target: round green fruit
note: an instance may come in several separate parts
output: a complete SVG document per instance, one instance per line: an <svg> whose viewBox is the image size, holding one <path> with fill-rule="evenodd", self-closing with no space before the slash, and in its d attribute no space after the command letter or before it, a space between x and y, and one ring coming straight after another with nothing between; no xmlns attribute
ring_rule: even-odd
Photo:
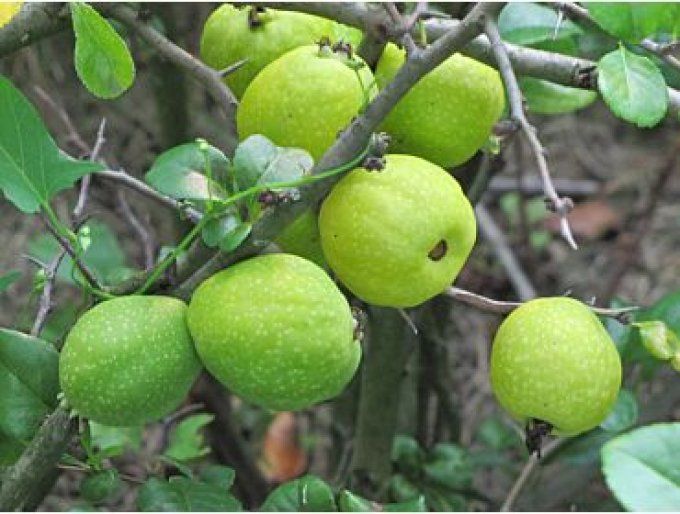
<svg viewBox="0 0 680 514"><path fill-rule="evenodd" d="M530 300L512 312L499 328L493 343L491 359L491 385L500 404L513 416L524 423L534 420L541 420L552 425L554 433L561 435L575 435L596 427L605 419L615 402L621 383L621 363L616 347L600 321L586 305L574 299L563 297Z"/></svg>
<svg viewBox="0 0 680 514"><path fill-rule="evenodd" d="M348 303L327 274L310 261L289 254L269 254L249 259L216 274L201 284L194 294L189 307L188 324L200 357L207 369L228 388L246 400L272 410L294 410L304 408L338 395L355 374L361 355L361 346L353 337L354 323Z"/></svg>
<svg viewBox="0 0 680 514"><path fill-rule="evenodd" d="M461 164L473 156L487 141L504 108L505 100L504 88L498 72L489 66L456 53L421 79L398 103L384 121L381 128L391 135L390 151L419 156L446 168ZM392 80L404 61L404 51L389 43L379 62L376 71L376 80L381 90Z"/></svg>
<svg viewBox="0 0 680 514"><path fill-rule="evenodd" d="M280 234L275 241L278 246L285 252L291 254L300 256L313 262L321 267L327 266L322 250L318 225L318 218L312 209L308 209L301 215Z"/></svg>
<svg viewBox="0 0 680 514"><path fill-rule="evenodd" d="M265 8L263 12L251 6L236 7L229 4L224 4L212 13L206 22L201 39L200 52L205 63L218 70L224 69L245 59L248 59L240 68L226 77L225 81L237 98L241 98L248 85L265 66L288 51L300 46L314 43L325 36L330 36L335 30L332 21L307 14Z"/></svg>
<svg viewBox="0 0 680 514"><path fill-rule="evenodd" d="M287 53L264 68L248 87L237 110L237 124L239 136L242 140L253 134L264 135L279 146L301 148L309 152L315 160L319 159L335 140L339 132L357 115L367 99L375 94L373 74L358 56L350 58L343 51L335 52L326 46L312 45L298 48Z"/></svg>
<svg viewBox="0 0 680 514"><path fill-rule="evenodd" d="M476 223L472 207L454 178L438 166L417 157L391 154L386 156L386 165L381 171L372 171L362 168L355 169L338 182L322 205L319 220L322 248L328 264L342 282L357 296L365 301L376 305L396 307L409 307L419 304L440 293L452 283L468 257L476 239Z"/></svg>
<svg viewBox="0 0 680 514"><path fill-rule="evenodd" d="M160 419L174 410L182 401L200 372L201 364L195 352L186 324L187 305L177 299L157 296L126 296L103 302L86 312L77 322L68 335L60 357L59 371L61 387L68 402L79 414L102 424L112 426L133 426Z"/></svg>

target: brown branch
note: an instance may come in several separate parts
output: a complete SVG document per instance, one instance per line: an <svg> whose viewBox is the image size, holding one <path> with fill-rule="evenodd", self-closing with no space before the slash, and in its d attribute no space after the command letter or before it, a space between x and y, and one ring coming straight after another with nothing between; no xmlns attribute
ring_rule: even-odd
<svg viewBox="0 0 680 514"><path fill-rule="evenodd" d="M154 266L156 250L156 244L152 234L137 216L128 202L122 189L118 189L117 193L117 197L119 209L125 219L141 241L143 246L144 256L144 266L147 271Z"/></svg>
<svg viewBox="0 0 680 514"><path fill-rule="evenodd" d="M552 181L545 156L545 150L537 136L537 131L529 122L525 115L521 91L504 44L500 36L496 20L489 17L485 22L485 31L492 45L493 52L496 58L499 71L504 82L510 104L511 118L516 122L528 141L537 163L538 169L543 182L544 192L549 209L559 215L561 235L573 249L578 249L574 239L568 222L567 215L573 207L573 201L569 198L559 196Z"/></svg>
<svg viewBox="0 0 680 514"><path fill-rule="evenodd" d="M21 48L32 44L39 40L63 30L69 26L70 18L65 3L25 2L19 13L6 25L0 28L0 58Z"/></svg>
<svg viewBox="0 0 680 514"><path fill-rule="evenodd" d="M226 129L227 135L227 153L232 154L238 143L238 135L236 127L235 115L238 102L233 94L223 81L220 72L212 69L158 32L150 25L141 20L133 9L123 4L99 4L99 9L104 13L118 20L129 27L166 59L204 85L206 89L225 113L227 121Z"/></svg>
<svg viewBox="0 0 680 514"><path fill-rule="evenodd" d="M448 297L469 305L483 311L498 314L508 314L523 304L523 302L503 301L496 300L452 286L446 289L443 294ZM603 316L623 319L626 315L639 309L637 306L633 306L618 308L608 308L598 307L586 304L594 313Z"/></svg>

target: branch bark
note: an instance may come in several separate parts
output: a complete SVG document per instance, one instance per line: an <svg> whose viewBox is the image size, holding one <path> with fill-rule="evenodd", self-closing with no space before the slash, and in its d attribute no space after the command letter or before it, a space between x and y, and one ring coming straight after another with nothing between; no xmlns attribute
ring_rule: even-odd
<svg viewBox="0 0 680 514"><path fill-rule="evenodd" d="M0 28L0 57L10 54L23 47L30 45L39 40L59 32L69 26L70 19L65 3L49 3L41 2L31 3L27 2L22 7L19 13L6 25Z"/></svg>

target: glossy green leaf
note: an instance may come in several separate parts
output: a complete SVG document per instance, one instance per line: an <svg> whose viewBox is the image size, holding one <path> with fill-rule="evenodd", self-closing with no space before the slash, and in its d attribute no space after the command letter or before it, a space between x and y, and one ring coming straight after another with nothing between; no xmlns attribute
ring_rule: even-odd
<svg viewBox="0 0 680 514"><path fill-rule="evenodd" d="M499 30L503 39L511 43L528 46L541 42L572 37L581 34L582 30L569 19L563 19L559 25L559 29L556 34L555 30L558 25L558 17L555 10L546 6L528 2L511 2L504 7L500 14L498 22Z"/></svg>
<svg viewBox="0 0 680 514"><path fill-rule="evenodd" d="M640 127L652 127L664 118L668 104L668 92L663 76L657 66L648 58L636 55L629 51L621 45L618 49L603 56L598 63L598 86L604 100L615 115Z"/></svg>
<svg viewBox="0 0 680 514"><path fill-rule="evenodd" d="M202 430L204 427L213 421L215 415L207 414L197 414L188 417L177 424L170 433L169 438L169 445L164 455L169 458L176 461L183 462L202 457L211 452L206 443Z"/></svg>
<svg viewBox="0 0 680 514"><path fill-rule="evenodd" d="M499 417L494 416L485 419L481 424L476 432L476 437L480 442L493 449L500 450L519 446L523 443L517 432L506 423L502 421Z"/></svg>
<svg viewBox="0 0 680 514"><path fill-rule="evenodd" d="M376 510L372 502L353 493L347 490L343 490L338 496L337 502L339 511L344 512L372 512Z"/></svg>
<svg viewBox="0 0 680 514"><path fill-rule="evenodd" d="M586 4L591 17L606 31L623 40L631 42L638 42L646 37L661 34L672 35L677 26L677 21L680 16L680 9L678 5L673 3L661 3L649 2L642 3L630 2L589 2Z"/></svg>
<svg viewBox="0 0 680 514"><path fill-rule="evenodd" d="M0 293L5 291L14 283L21 278L22 275L20 271L16 270L12 270L1 275L0 276Z"/></svg>
<svg viewBox="0 0 680 514"><path fill-rule="evenodd" d="M391 498L398 502L412 501L414 499L420 496L421 492L419 488L410 480L401 474L394 474L389 481L389 492Z"/></svg>
<svg viewBox="0 0 680 514"><path fill-rule="evenodd" d="M409 436L397 435L394 439L391 454L391 459L399 470L407 474L417 474L422 466L425 458L425 454L416 440Z"/></svg>
<svg viewBox="0 0 680 514"><path fill-rule="evenodd" d="M89 239L89 245L82 255L81 259L95 275L99 281L105 285L115 285L127 279L134 273L133 269L127 266L127 257L120 246L116 236L107 225L93 219L80 228L79 235L86 231ZM28 243L29 254L44 263L49 263L61 249L59 244L51 235L43 234ZM66 282L73 283L72 274L74 270L73 260L67 255L63 259L57 271L57 278ZM76 275L81 276L76 268Z"/></svg>
<svg viewBox="0 0 680 514"><path fill-rule="evenodd" d="M660 423L637 429L613 439L602 448L602 468L607 484L620 503L629 511L677 511L680 507L680 441L680 423Z"/></svg>
<svg viewBox="0 0 680 514"><path fill-rule="evenodd" d="M426 512L428 511L425 497L421 495L416 498L412 500L403 502L395 503L389 503L381 505L382 511L387 512Z"/></svg>
<svg viewBox="0 0 680 514"><path fill-rule="evenodd" d="M113 28L95 9L84 3L70 3L73 27L76 38L75 51L75 65L78 76L87 89L94 95L100 98L109 99L118 97L131 87L135 76L135 68L133 59L124 41Z"/></svg>
<svg viewBox="0 0 680 514"><path fill-rule="evenodd" d="M95 504L103 502L121 490L122 482L118 472L114 469L107 469L88 476L80 483L80 493L83 498Z"/></svg>
<svg viewBox="0 0 680 514"><path fill-rule="evenodd" d="M294 148L284 148L278 147L262 135L253 135L244 140L236 149L233 161L233 165L236 181L240 190L245 190L257 184L271 183L297 180L312 169L314 163L310 155L303 150Z"/></svg>
<svg viewBox="0 0 680 514"><path fill-rule="evenodd" d="M312 511L329 512L337 510L333 492L329 486L322 480L312 475L308 475L303 477L283 484L279 486L270 493L259 510L266 512L272 512L277 511L288 512L303 511L307 512Z"/></svg>
<svg viewBox="0 0 680 514"><path fill-rule="evenodd" d="M252 229L251 223L241 221L237 214L230 212L218 218L210 219L202 231L202 237L205 244L210 247L219 247L222 251L227 252L233 251L236 248L245 240L250 233Z"/></svg>
<svg viewBox="0 0 680 514"><path fill-rule="evenodd" d="M191 142L174 147L158 156L145 176L146 182L158 191L168 196L182 200L206 201L211 198L216 199L224 199L228 197L228 192L222 184L226 184L230 164L228 158L217 148L207 145L205 153L201 150L201 142ZM207 175L206 153L210 167L211 181Z"/></svg>
<svg viewBox="0 0 680 514"><path fill-rule="evenodd" d="M630 428L636 423L638 415L638 404L634 394L630 391L626 389L621 389L619 393L615 404L607 418L600 424L601 428L609 432L621 432Z"/></svg>
<svg viewBox="0 0 680 514"><path fill-rule="evenodd" d="M72 187L77 180L87 174L102 170L102 166L96 163L74 160L59 150L33 106L5 77L0 76L0 163L0 189L8 200L24 213L34 213L47 204L57 192Z"/></svg>
<svg viewBox="0 0 680 514"><path fill-rule="evenodd" d="M522 77L519 81L522 92L526 100L528 111L539 114L559 114L572 112L586 107L592 103L597 99L597 94L595 91L569 87L539 79L528 77Z"/></svg>
<svg viewBox="0 0 680 514"><path fill-rule="evenodd" d="M647 309L645 309L636 317L636 321L650 321L657 320L662 321L673 331L677 334L680 334L680 291L674 291L664 296L653 305Z"/></svg>
<svg viewBox="0 0 680 514"><path fill-rule="evenodd" d="M154 477L150 478L139 490L137 501L137 506L141 511L154 512L160 511L177 512L237 512L243 510L240 502L232 495L222 488L205 482L178 476L173 476L167 481Z"/></svg>
<svg viewBox="0 0 680 514"><path fill-rule="evenodd" d="M56 406L59 389L58 376L58 353L52 345L42 340L8 329L0 329L0 465L10 464L18 457L44 419Z"/></svg>

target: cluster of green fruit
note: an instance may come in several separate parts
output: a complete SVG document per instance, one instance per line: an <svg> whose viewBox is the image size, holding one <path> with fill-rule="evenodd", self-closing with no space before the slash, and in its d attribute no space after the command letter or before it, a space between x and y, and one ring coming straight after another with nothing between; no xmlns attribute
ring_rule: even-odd
<svg viewBox="0 0 680 514"><path fill-rule="evenodd" d="M487 140L504 106L503 87L495 69L456 54L427 75L398 104L383 123L398 153L385 156L382 170L355 169L340 180L323 202L318 216L309 210L277 241L289 254L271 254L246 260L209 278L195 292L188 308L179 300L155 296L124 297L102 303L83 315L69 335L61 355L60 378L67 401L81 414L107 425L135 425L164 416L181 402L203 366L234 392L250 401L274 410L300 409L337 395L350 381L360 362L361 346L354 338L355 326L347 300L321 266L327 266L354 295L371 304L400 308L415 306L435 296L451 284L469 256L477 235L473 209L457 182L445 169L469 159ZM219 70L244 61L240 69L224 78L241 100L236 117L241 138L260 133L282 146L304 148L317 160L330 147L340 131L397 72L404 59L403 52L389 44L373 75L347 44L326 45L328 36L343 34L351 41L357 34L331 21L299 13L225 5L216 10L206 23L200 50L206 62ZM542 420L563 434L574 434L596 426L610 409L620 386L621 373L617 350L595 316L585 305L565 297L531 301L515 311L502 325L494 343L490 377L499 402L520 420Z"/></svg>

